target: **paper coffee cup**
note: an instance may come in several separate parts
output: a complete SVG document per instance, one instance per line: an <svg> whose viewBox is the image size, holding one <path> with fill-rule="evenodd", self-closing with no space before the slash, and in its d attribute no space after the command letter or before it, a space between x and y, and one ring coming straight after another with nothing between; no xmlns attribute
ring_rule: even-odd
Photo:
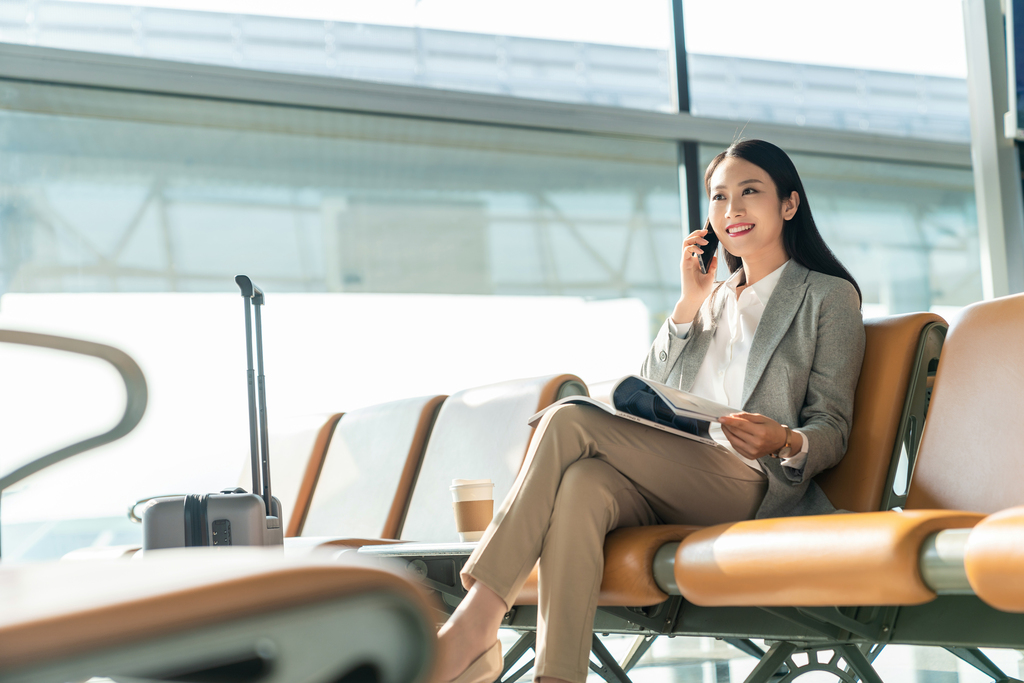
<svg viewBox="0 0 1024 683"><path fill-rule="evenodd" d="M474 480L460 479L454 479L450 488L452 494L456 525L461 541L465 542L474 541L479 541L493 517L493 482L489 479L478 479Z"/></svg>

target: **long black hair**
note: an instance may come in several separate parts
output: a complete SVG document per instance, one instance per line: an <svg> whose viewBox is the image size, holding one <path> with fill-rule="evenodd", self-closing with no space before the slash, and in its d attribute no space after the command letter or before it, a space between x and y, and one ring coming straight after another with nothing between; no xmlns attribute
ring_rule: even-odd
<svg viewBox="0 0 1024 683"><path fill-rule="evenodd" d="M795 166L789 156L778 146L762 140L745 140L734 143L711 161L705 173L704 184L709 197L711 176L725 158L738 158L750 162L767 172L775 184L780 200L788 199L793 191L797 192L800 200L795 215L783 224L783 245L788 256L808 269L845 279L853 285L862 301L860 288L851 274L841 263L823 240L815 224L804 188ZM728 252L723 245L726 263L731 273L742 267L742 259Z"/></svg>

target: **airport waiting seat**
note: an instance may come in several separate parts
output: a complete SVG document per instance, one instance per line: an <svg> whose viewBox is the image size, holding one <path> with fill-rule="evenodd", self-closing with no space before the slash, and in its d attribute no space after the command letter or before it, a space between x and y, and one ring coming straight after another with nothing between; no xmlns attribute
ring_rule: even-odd
<svg viewBox="0 0 1024 683"><path fill-rule="evenodd" d="M348 413L342 420L326 458L300 538L286 540L286 550L300 552L320 547L353 548L365 545L398 543L402 539L457 541L449 486L452 479L491 478L495 484L495 498L499 503L512 485L526 453L533 430L527 423L529 417L563 396L586 393L586 387L578 377L564 374L508 381L460 391L450 396L383 404ZM400 435L412 435L413 414L420 415L415 439ZM352 486L353 473L367 472L356 487ZM337 488L343 484L349 496L346 500ZM359 412L359 420L348 421ZM396 412L406 416L396 420Z"/></svg>
<svg viewBox="0 0 1024 683"><path fill-rule="evenodd" d="M557 400L570 395L587 395L586 385L575 375L561 374L498 383L456 392L442 405L427 444L417 481L411 493L404 522L397 539L425 542L452 542L458 540L449 488L453 479L492 479L496 508L510 490L525 458L534 429L527 424L530 417Z"/></svg>
<svg viewBox="0 0 1024 683"><path fill-rule="evenodd" d="M707 528L684 539L676 556L675 572L679 589L688 600L703 605L790 605L803 606L920 604L936 597L919 573L917 557L925 538L944 529L971 528L988 514L1024 503L1024 496L1018 484L1024 476L1024 462L1020 457L1019 416L1014 414L1024 383L1017 356L1007 350L1018 348L1024 333L1024 294L967 307L950 328L939 365L929 415L903 513L887 512L850 516L823 516L753 521ZM777 585L783 575L791 590Z"/></svg>
<svg viewBox="0 0 1024 683"><path fill-rule="evenodd" d="M839 503L855 510L876 510L902 498L891 488L901 451L911 458L916 452L928 399L929 375L936 365L946 330L945 322L935 314L919 313L866 321L867 345L856 400L854 423L846 456L858 465L821 482L828 492L842 491ZM617 529L608 535L605 546L605 565L595 624L595 632L642 633L621 665L614 661L596 636L593 641L594 654L601 663L591 665L606 680L629 681L625 672L640 659L657 634L672 633L680 614L689 614L678 597L672 573L678 543L701 528L682 524ZM395 556L411 562L421 561L432 586L443 594L446 605L455 606L464 592L458 582L458 570L469 551L458 561L454 547L407 544L382 548L364 548L359 552L372 556ZM522 638L506 655L506 672L534 645L538 578L535 570L527 582L503 625L522 631ZM718 631L698 630L685 635L717 635L759 658L763 653L732 623ZM438 579L445 576L455 577L442 582ZM484 430L480 424L468 428ZM842 477L850 478L848 487Z"/></svg>
<svg viewBox="0 0 1024 683"><path fill-rule="evenodd" d="M269 451L271 458L272 493L280 502L286 536L295 536L308 507L311 493L328 447L337 424L343 413L334 413L297 417L277 422L269 435ZM237 485L249 491L252 487L251 463L247 457Z"/></svg>
<svg viewBox="0 0 1024 683"><path fill-rule="evenodd" d="M821 474L817 480L833 503L843 509L860 512L877 510L893 497L892 482L901 450L914 454L927 399L928 369L938 359L947 325L941 317L930 313L915 313L865 320L866 348L855 400L855 413L847 452L839 466ZM679 542L702 528L683 524L619 529L608 535L605 551L605 572L598 604L604 606L651 606L665 601L669 596L656 585L654 578L654 559L660 548L669 543ZM536 604L537 577L535 572L524 587L516 604Z"/></svg>
<svg viewBox="0 0 1024 683"><path fill-rule="evenodd" d="M430 677L435 639L431 606L418 588L396 574L354 563L305 558L286 560L279 551L248 548L194 549L153 552L143 561L100 560L84 563L52 563L0 567L0 679L11 682L54 683L100 676L121 680L259 680L268 683L366 683L427 683Z"/></svg>
<svg viewBox="0 0 1024 683"><path fill-rule="evenodd" d="M405 507L423 455L423 451L439 408L447 397L442 394L394 401L351 411L341 418L324 459L317 465L311 459L306 478L311 493L307 512L297 526L296 536L317 537L346 536L391 539L396 538L405 512Z"/></svg>
<svg viewBox="0 0 1024 683"><path fill-rule="evenodd" d="M1019 483L1024 472L1019 434L1018 400L1024 389L1024 375L1016 352L1024 333L1024 294L968 306L951 325L942 353L918 458L903 511L756 520L716 526L690 534L675 549L669 581L658 582L668 592L680 592L692 606L690 617L703 619L701 630L724 608L757 610L789 621L789 636L772 638L774 643L748 679L750 683L768 681L783 661L793 669L792 651L802 650L813 659L822 651L836 652L862 680L879 681L869 661L887 642L939 645L1000 681L1012 681L976 648L982 646L1020 648L1024 643L1024 622L1008 612L1024 612L1024 592L1019 587L1024 564L1017 540L1024 538L1021 505L1024 499ZM766 637L778 624L731 631L733 637ZM677 633L691 630L684 617L672 630Z"/></svg>
<svg viewBox="0 0 1024 683"><path fill-rule="evenodd" d="M289 506L285 504L285 499L278 496L285 511L285 536L293 537L298 535L307 514L314 489L328 449L338 424L344 413L333 413L318 421L314 419L307 428L298 433L287 434L278 432L270 437L281 444L272 443L273 464L272 479L275 493L282 485L286 487L286 495L294 491L294 502ZM286 479L282 482L279 476L280 451L290 446L289 453L294 452L295 455L289 458ZM300 468L290 464L293 457L296 464L301 463L304 452L309 454L305 459L305 468ZM295 473L301 473L301 479L295 481ZM310 445L310 438L314 433L315 427L315 434Z"/></svg>

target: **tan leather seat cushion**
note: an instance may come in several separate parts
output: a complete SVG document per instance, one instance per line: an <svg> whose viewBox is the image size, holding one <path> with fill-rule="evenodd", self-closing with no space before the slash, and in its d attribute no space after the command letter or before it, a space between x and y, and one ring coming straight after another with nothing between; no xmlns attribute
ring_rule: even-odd
<svg viewBox="0 0 1024 683"><path fill-rule="evenodd" d="M682 525L656 525L617 529L608 534L605 541L605 565L598 604L604 606L647 606L661 603L669 597L655 583L653 575L653 563L656 552L665 544L680 541L702 527ZM538 573L536 567L515 602L519 605L537 605Z"/></svg>
<svg viewBox="0 0 1024 683"><path fill-rule="evenodd" d="M910 512L880 512L766 519L715 526L693 533L682 542L676 556L675 577L682 594L693 603L706 606L825 606L848 605L911 605L927 602L936 596L919 577L918 554L923 541L930 533L949 528L970 528L984 515L951 511L914 511Z"/></svg>
<svg viewBox="0 0 1024 683"><path fill-rule="evenodd" d="M0 568L0 672L32 664L41 659L130 643L268 612L314 604L373 591L383 591L402 597L419 608L429 624L428 604L418 588L391 573L364 566L309 557L298 560L282 558L280 550L249 548L192 548L151 552L142 561L100 560L89 562L35 564Z"/></svg>
<svg viewBox="0 0 1024 683"><path fill-rule="evenodd" d="M1016 507L991 515L978 524L971 532L965 550L965 569L971 586L978 597L997 609L1010 612L1024 612L1024 507Z"/></svg>

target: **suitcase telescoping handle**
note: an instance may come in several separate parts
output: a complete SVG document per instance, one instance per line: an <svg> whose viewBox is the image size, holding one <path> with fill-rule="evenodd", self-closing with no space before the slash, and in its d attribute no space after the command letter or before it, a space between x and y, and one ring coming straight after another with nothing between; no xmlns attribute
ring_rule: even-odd
<svg viewBox="0 0 1024 683"><path fill-rule="evenodd" d="M253 492L263 497L268 518L272 515L272 498L270 480L269 445L262 343L261 307L265 302L264 292L245 275L239 275L234 278L244 300L246 341L249 424ZM256 364L258 368L258 378L254 369L253 355L252 322L250 306L255 307L256 347ZM257 384L259 396L259 437L257 437Z"/></svg>

